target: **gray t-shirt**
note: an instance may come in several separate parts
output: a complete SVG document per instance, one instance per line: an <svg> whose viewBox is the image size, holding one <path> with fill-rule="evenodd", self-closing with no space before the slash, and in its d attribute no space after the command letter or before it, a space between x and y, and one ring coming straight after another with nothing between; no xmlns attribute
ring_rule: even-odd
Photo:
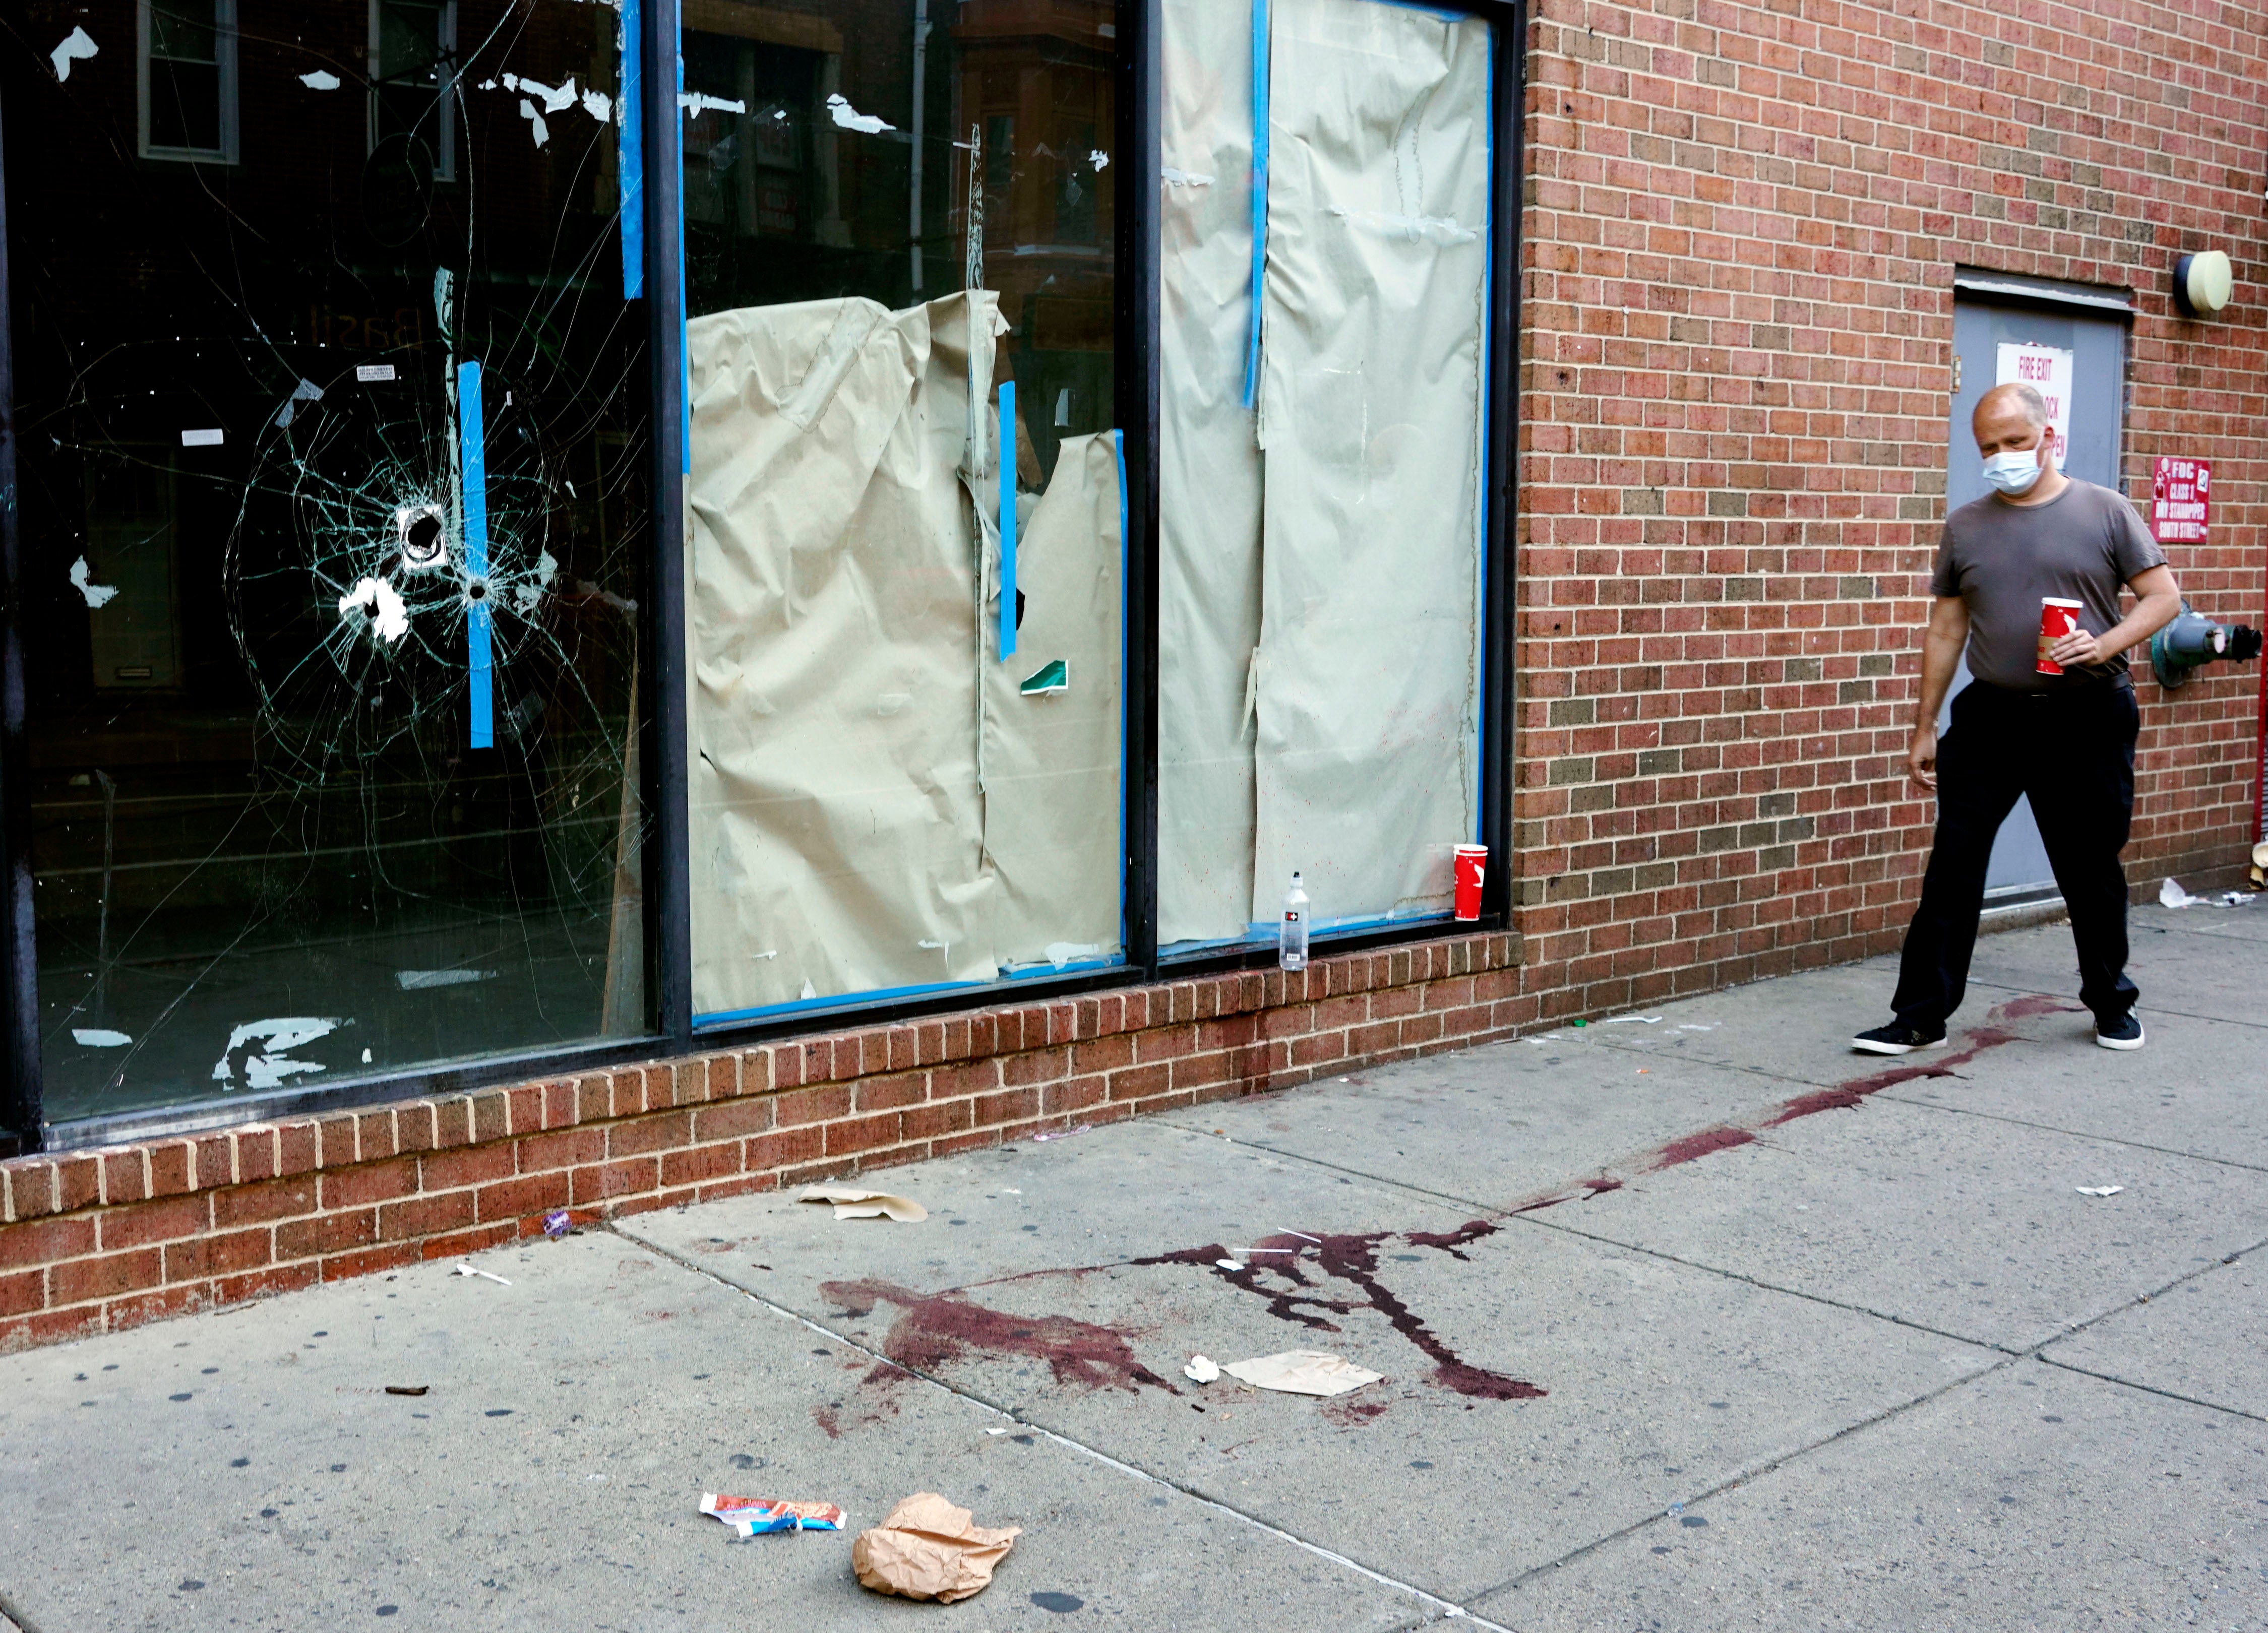
<svg viewBox="0 0 2268 1633"><path fill-rule="evenodd" d="M1991 495L1959 508L1947 520L1930 590L1933 596L1962 598L1971 620L1967 659L1972 677L2000 688L2032 693L2124 674L2128 665L2123 653L2091 669L2068 668L2060 679L2036 673L2043 598L2082 602L2081 629L2100 636L2118 622L2120 588L2139 574L2168 560L2128 502L2114 490L2073 478L2064 492L2044 504L2022 507Z"/></svg>

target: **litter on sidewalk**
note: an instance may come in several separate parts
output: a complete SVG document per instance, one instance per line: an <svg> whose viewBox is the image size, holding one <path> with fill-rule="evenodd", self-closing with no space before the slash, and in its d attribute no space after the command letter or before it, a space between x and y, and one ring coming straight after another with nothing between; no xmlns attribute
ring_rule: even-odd
<svg viewBox="0 0 2268 1633"><path fill-rule="evenodd" d="M802 1530L841 1531L846 1517L839 1505L820 1503L799 1503L704 1493L700 1500L700 1511L718 1519L744 1537Z"/></svg>
<svg viewBox="0 0 2268 1633"><path fill-rule="evenodd" d="M836 1219L887 1217L898 1222L917 1223L927 1219L927 1211L921 1204L905 1197L853 1188L833 1185L807 1186L799 1199L802 1203L823 1203L834 1204Z"/></svg>
<svg viewBox="0 0 2268 1633"><path fill-rule="evenodd" d="M1084 1124L1057 1130L1035 1133L1030 1137L1034 1143L1042 1143L1071 1137L1091 1131L1093 1126Z"/></svg>
<svg viewBox="0 0 2268 1633"><path fill-rule="evenodd" d="M413 1386L386 1386L383 1390L386 1394L397 1396L423 1397L429 1394L430 1385Z"/></svg>
<svg viewBox="0 0 2268 1633"><path fill-rule="evenodd" d="M2233 890L2205 896L2191 895L2173 878L2169 877L2162 881L2159 898L2160 905L2169 909L2182 909L2198 906L2219 908L2234 908L2248 904L2251 898L2247 893Z"/></svg>
<svg viewBox="0 0 2268 1633"><path fill-rule="evenodd" d="M2101 1187L2076 1187L2079 1195L2095 1197L2106 1197L2120 1194L2125 1188L2119 1185L2109 1185Z"/></svg>
<svg viewBox="0 0 2268 1633"><path fill-rule="evenodd" d="M918 1493L897 1504L880 1526L863 1532L852 1544L852 1565L860 1585L879 1593L952 1603L972 1597L990 1585L995 1567L1008 1552L1021 1528L989 1529L972 1524L973 1515L935 1493Z"/></svg>
<svg viewBox="0 0 2268 1633"><path fill-rule="evenodd" d="M552 1239L560 1239L570 1234L572 1228L571 1217L566 1210L558 1210L546 1215L542 1221L542 1228L547 1237Z"/></svg>
<svg viewBox="0 0 2268 1633"><path fill-rule="evenodd" d="M1230 1364L1220 1370L1254 1387L1276 1391L1323 1396L1335 1396L1380 1380L1385 1375L1357 1366L1333 1354L1303 1350L1293 1350Z"/></svg>
<svg viewBox="0 0 2268 1633"><path fill-rule="evenodd" d="M1194 1355L1183 1369L1185 1376L1197 1383L1211 1383L1222 1375L1220 1366L1204 1355Z"/></svg>
<svg viewBox="0 0 2268 1633"><path fill-rule="evenodd" d="M459 1276L475 1276L483 1277L502 1285L509 1286L512 1284L509 1280L495 1274L477 1268L468 1263L460 1263L453 1272Z"/></svg>

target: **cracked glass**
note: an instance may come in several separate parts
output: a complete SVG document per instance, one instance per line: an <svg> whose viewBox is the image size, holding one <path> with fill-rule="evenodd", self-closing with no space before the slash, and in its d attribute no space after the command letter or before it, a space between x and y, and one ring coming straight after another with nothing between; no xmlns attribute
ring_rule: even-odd
<svg viewBox="0 0 2268 1633"><path fill-rule="evenodd" d="M298 1092L649 1030L637 749L650 413L643 306L624 296L619 12L587 0L331 0L296 4L28 4L3 23L41 1054L49 1121Z"/></svg>

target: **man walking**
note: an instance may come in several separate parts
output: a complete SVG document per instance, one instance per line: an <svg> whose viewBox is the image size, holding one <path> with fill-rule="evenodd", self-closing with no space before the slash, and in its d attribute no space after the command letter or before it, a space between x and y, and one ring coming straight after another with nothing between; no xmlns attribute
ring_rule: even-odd
<svg viewBox="0 0 2268 1633"><path fill-rule="evenodd" d="M2020 795L2028 797L2069 916L2081 973L2080 997L2095 1017L2096 1042L2110 1049L2138 1049L2145 1041L2134 984L2125 976L2127 889L2119 855L2129 836L2139 715L2124 654L2179 614L2180 592L2164 556L2123 496L2056 469L2045 401L2032 386L2008 383L1984 394L1971 424L1992 492L1948 517L1935 568L1918 710L1907 763L1914 782L1938 793L1937 827L1920 901L1906 935L1892 1023L1853 1038L1856 1049L1895 1056L1940 1044L1964 993L1994 836ZM2077 604L2077 627L2043 650L2043 602L2050 598ZM1972 682L1953 702L1950 728L1940 745L1935 724L1965 644ZM2117 617L2122 584L2139 598L2130 615ZM2063 673L2040 673L2043 655Z"/></svg>

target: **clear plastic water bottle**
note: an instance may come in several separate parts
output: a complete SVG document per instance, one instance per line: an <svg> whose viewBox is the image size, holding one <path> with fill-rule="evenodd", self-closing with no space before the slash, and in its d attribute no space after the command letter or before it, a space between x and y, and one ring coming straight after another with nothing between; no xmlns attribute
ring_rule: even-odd
<svg viewBox="0 0 2268 1633"><path fill-rule="evenodd" d="M1286 894L1279 926L1279 965L1285 971L1303 970L1307 967L1309 931L1308 916L1309 901L1302 886L1302 874L1295 870Z"/></svg>

